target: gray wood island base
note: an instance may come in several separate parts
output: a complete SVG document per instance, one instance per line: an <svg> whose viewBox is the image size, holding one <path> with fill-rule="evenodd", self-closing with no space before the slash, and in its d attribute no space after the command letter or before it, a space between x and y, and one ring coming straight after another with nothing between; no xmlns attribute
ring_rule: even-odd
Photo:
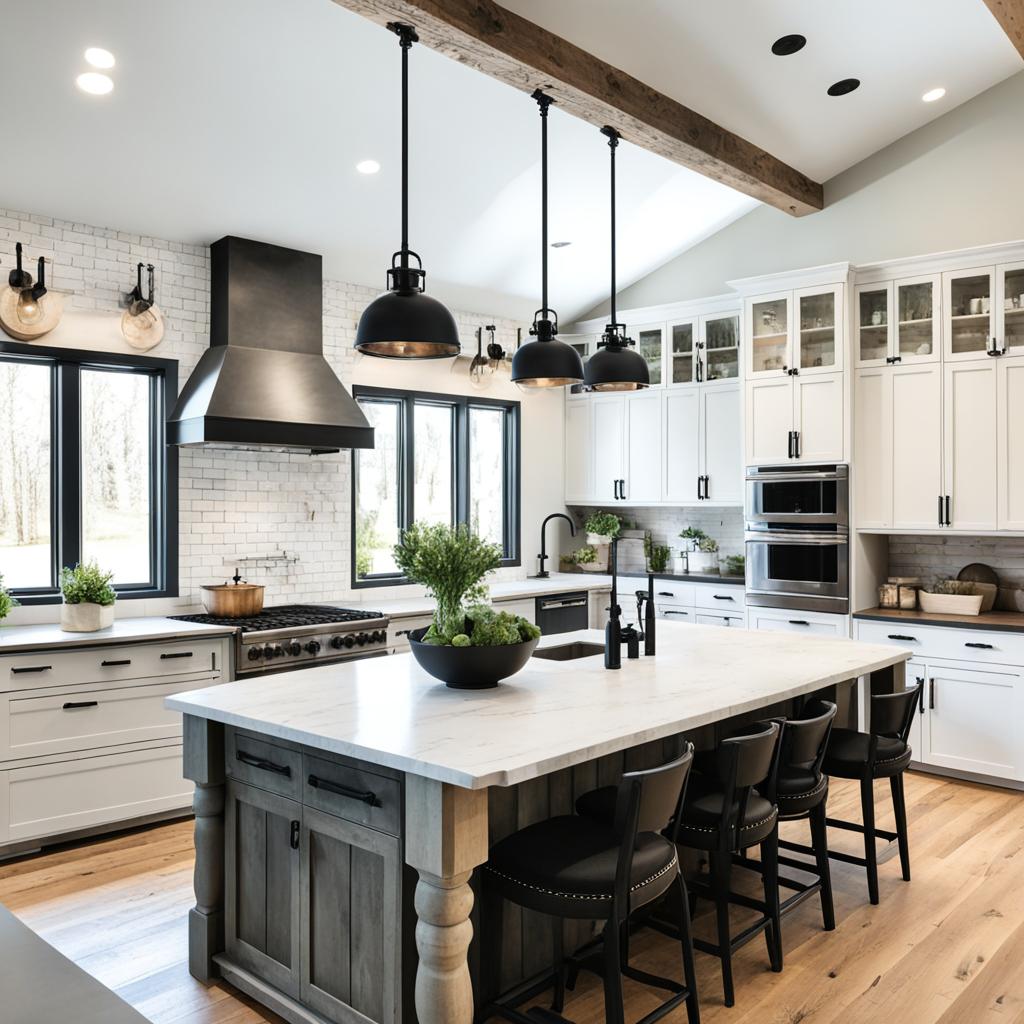
<svg viewBox="0 0 1024 1024"><path fill-rule="evenodd" d="M530 822L571 811L576 795L616 779L627 769L652 765L673 756L686 736L705 747L736 722L787 709L797 697L819 692L838 698L845 721L856 726L866 692L902 689L907 651L855 642L692 626L659 628L659 655L605 671L600 657L563 662L536 659L515 679L491 691L451 691L424 675L408 654L304 671L176 695L167 704L185 713L184 773L195 782L196 903L189 921L190 969L203 982L222 976L291 1022L469 1024L488 995L549 968L555 943L552 921L509 906L489 920L477 870L494 842ZM565 937L568 947L589 937L588 925L572 922ZM541 639L546 646L600 636L585 632Z"/></svg>

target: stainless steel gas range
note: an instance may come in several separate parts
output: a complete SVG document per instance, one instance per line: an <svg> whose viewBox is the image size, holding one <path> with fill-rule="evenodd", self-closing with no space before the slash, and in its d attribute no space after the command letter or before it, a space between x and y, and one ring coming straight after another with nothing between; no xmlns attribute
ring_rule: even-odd
<svg viewBox="0 0 1024 1024"><path fill-rule="evenodd" d="M258 615L241 618L229 618L204 614L173 616L177 620L236 628L234 647L234 677L241 678L269 672L278 672L387 654L388 627L389 619L383 613L319 605L284 605L264 608Z"/></svg>

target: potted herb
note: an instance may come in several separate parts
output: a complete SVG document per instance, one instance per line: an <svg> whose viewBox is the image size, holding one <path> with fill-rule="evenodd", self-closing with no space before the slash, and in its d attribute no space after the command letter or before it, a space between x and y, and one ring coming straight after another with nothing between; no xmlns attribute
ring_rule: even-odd
<svg viewBox="0 0 1024 1024"><path fill-rule="evenodd" d="M718 543L712 538L705 536L697 541L696 549L689 554L690 571L697 574L718 574Z"/></svg>
<svg viewBox="0 0 1024 1024"><path fill-rule="evenodd" d="M724 565L724 575L736 577L745 577L745 556L741 554L739 555L726 555L722 560L722 565Z"/></svg>
<svg viewBox="0 0 1024 1024"><path fill-rule="evenodd" d="M2 622L9 614L13 608L18 607L18 602L3 585L3 577L0 573L0 622Z"/></svg>
<svg viewBox="0 0 1024 1024"><path fill-rule="evenodd" d="M82 632L91 632L110 627L113 623L116 595L111 584L113 572L104 572L94 563L80 563L73 568L64 567L60 574L60 587L64 601L61 610L61 627L63 631Z"/></svg>
<svg viewBox="0 0 1024 1024"><path fill-rule="evenodd" d="M617 515L611 512L595 511L586 519L585 528L587 532L587 543L592 546L609 544L618 535L621 528L621 521Z"/></svg>
<svg viewBox="0 0 1024 1024"><path fill-rule="evenodd" d="M655 544L650 531L646 531L644 536L643 547L648 571L652 573L663 573L667 571L671 553L670 546Z"/></svg>
<svg viewBox="0 0 1024 1024"><path fill-rule="evenodd" d="M488 608L483 580L487 573L501 565L501 547L484 541L463 525L456 526L415 524L405 532L394 550L396 564L412 582L423 584L437 602L431 626L409 633L411 651L422 669L454 688L476 689L490 687L524 668L540 637L539 629L522 617Z"/></svg>
<svg viewBox="0 0 1024 1024"><path fill-rule="evenodd" d="M598 571L600 567L597 558L597 551L593 546L585 545L573 552L572 557L573 564L580 569L584 571Z"/></svg>

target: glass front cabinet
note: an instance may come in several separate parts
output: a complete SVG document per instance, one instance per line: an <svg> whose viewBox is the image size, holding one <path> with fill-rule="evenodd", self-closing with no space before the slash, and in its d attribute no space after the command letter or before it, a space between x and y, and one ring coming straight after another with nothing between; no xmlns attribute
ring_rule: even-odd
<svg viewBox="0 0 1024 1024"><path fill-rule="evenodd" d="M665 384L664 363L664 353L666 329L664 323L634 326L629 324L628 333L635 343L636 350L644 359L648 366L650 381L650 386L655 387Z"/></svg>
<svg viewBox="0 0 1024 1024"><path fill-rule="evenodd" d="M994 266L943 273L943 307L945 326L945 345L944 358L948 361L963 361L982 357L999 347L995 329L995 299L996 271Z"/></svg>
<svg viewBox="0 0 1024 1024"><path fill-rule="evenodd" d="M817 287L754 298L747 301L747 334L750 339L747 373L752 378L768 376L827 373L843 369L843 320L842 285Z"/></svg>
<svg viewBox="0 0 1024 1024"><path fill-rule="evenodd" d="M940 351L940 276L931 275L856 286L854 301L856 364L861 367L938 361Z"/></svg>
<svg viewBox="0 0 1024 1024"><path fill-rule="evenodd" d="M695 317L685 320L670 322L667 327L669 350L668 375L667 383L671 385L696 383L698 379L698 322Z"/></svg>
<svg viewBox="0 0 1024 1024"><path fill-rule="evenodd" d="M739 347L740 319L738 313L723 313L701 316L699 320L698 381L712 381L736 379L739 375Z"/></svg>

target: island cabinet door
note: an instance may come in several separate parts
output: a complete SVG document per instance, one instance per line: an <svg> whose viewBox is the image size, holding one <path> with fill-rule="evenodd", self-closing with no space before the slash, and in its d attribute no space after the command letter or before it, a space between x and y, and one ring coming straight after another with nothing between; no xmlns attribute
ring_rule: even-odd
<svg viewBox="0 0 1024 1024"><path fill-rule="evenodd" d="M301 1003L336 1024L364 1024L367 1020L384 1024L398 1022L400 1011L400 903L402 859L400 839L314 809L304 807L301 849Z"/></svg>
<svg viewBox="0 0 1024 1024"><path fill-rule="evenodd" d="M282 992L297 998L299 994L299 963L300 959L299 842L302 808L299 802L229 779L227 786L225 836L226 885L225 900L225 945L228 958Z"/></svg>

